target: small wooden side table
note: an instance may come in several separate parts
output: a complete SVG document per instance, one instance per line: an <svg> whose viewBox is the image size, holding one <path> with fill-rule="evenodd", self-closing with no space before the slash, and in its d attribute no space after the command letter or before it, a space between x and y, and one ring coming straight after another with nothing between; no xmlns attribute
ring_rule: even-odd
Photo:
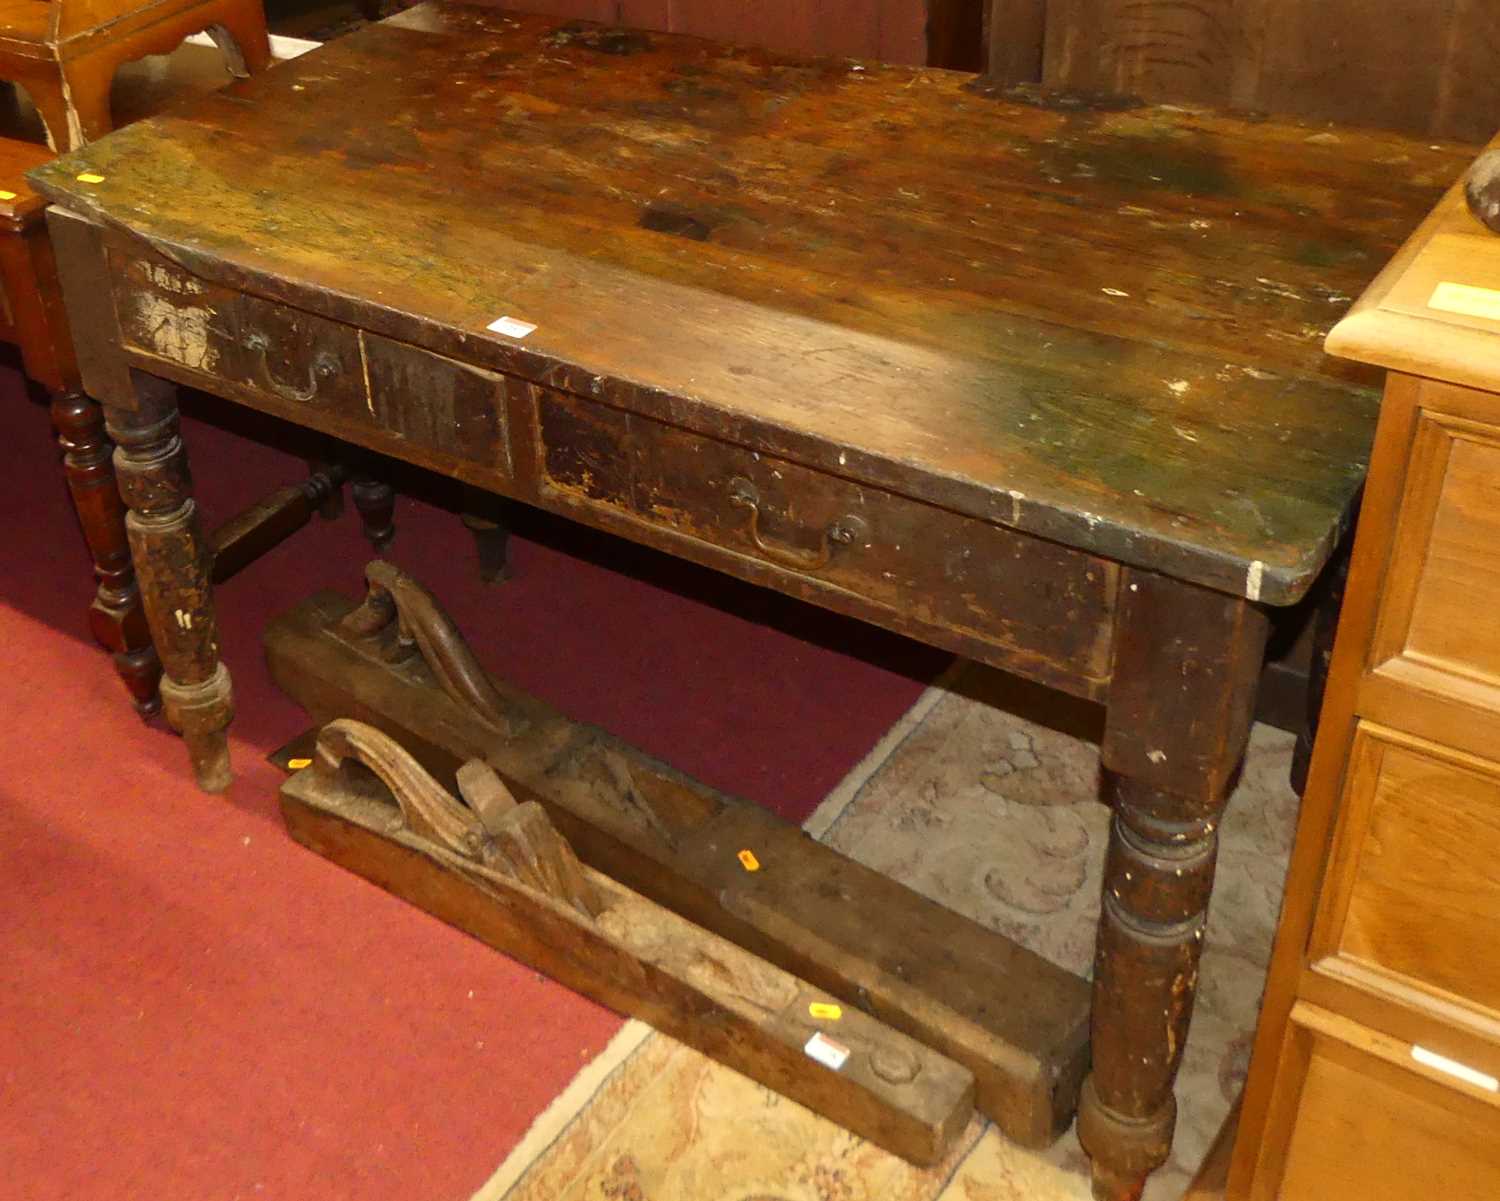
<svg viewBox="0 0 1500 1201"><path fill-rule="evenodd" d="M1244 1106L1228 1195L1242 1201L1403 1201L1415 1197L1495 1197L1500 1171L1500 656L1500 235L1484 229L1455 186L1327 340L1330 352L1389 370L1340 626Z"/></svg>
<svg viewBox="0 0 1500 1201"><path fill-rule="evenodd" d="M169 53L189 35L206 30L225 57L231 73L242 77L270 66L271 54L261 0L7 0L0 4L0 79L22 84L42 116L52 145L61 150L77 147L112 130L110 87L121 64L149 55Z"/></svg>
<svg viewBox="0 0 1500 1201"><path fill-rule="evenodd" d="M99 585L88 616L92 634L110 653L138 711L145 717L160 709L157 692L161 669L144 616L125 530L124 513L111 461L113 446L105 432L102 409L82 391L44 215L45 201L24 181L25 172L52 159L44 146L0 137L0 333L0 340L18 345L26 374L52 394L51 414L64 450L65 473Z"/></svg>

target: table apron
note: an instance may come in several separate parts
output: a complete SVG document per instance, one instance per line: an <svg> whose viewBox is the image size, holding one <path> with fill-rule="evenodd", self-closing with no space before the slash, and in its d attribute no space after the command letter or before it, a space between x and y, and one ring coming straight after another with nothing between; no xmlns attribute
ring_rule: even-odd
<svg viewBox="0 0 1500 1201"><path fill-rule="evenodd" d="M199 279L165 260L114 254L111 273L124 355L137 368L547 510L1086 698L1102 700L1109 678L1119 564L989 522L599 402L457 361L424 349Z"/></svg>

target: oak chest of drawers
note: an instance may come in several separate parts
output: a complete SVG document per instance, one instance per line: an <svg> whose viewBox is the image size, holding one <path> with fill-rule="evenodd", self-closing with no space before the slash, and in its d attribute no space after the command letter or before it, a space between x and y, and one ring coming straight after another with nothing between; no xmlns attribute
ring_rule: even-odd
<svg viewBox="0 0 1500 1201"><path fill-rule="evenodd" d="M1387 368L1387 385L1325 702L1252 1066L1230 1185L1230 1196L1255 1201L1395 1201L1422 1196L1456 1200L1500 1197L1500 553L1500 238L1475 220L1455 188L1329 338L1330 352Z"/></svg>

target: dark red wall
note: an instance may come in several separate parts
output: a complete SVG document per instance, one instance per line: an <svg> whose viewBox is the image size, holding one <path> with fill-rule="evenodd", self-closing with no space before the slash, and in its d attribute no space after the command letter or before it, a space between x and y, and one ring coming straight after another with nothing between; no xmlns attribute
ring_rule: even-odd
<svg viewBox="0 0 1500 1201"><path fill-rule="evenodd" d="M639 28L689 33L723 40L789 50L877 59L918 65L926 60L926 6L923 0L507 0L506 6L544 13L622 24Z"/></svg>

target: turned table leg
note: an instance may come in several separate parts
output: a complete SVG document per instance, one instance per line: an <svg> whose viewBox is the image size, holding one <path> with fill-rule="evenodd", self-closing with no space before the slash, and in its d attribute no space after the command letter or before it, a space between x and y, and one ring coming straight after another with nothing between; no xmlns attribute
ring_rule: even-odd
<svg viewBox="0 0 1500 1201"><path fill-rule="evenodd" d="M1304 722L1298 732L1290 775L1292 786L1299 796L1304 792L1313 749L1316 738L1331 660L1334 641L1348 575L1350 549L1347 543L1334 556L1320 582L1320 594L1314 614L1313 646L1308 678L1307 709Z"/></svg>
<svg viewBox="0 0 1500 1201"><path fill-rule="evenodd" d="M55 393L51 401L51 415L64 455L65 476L92 561L98 589L90 608L89 622L92 635L113 657L115 668L143 719L160 710L158 691L161 667L149 633L135 577L125 526L125 508L121 501L112 464L113 446L105 432L103 412L95 402L80 392Z"/></svg>
<svg viewBox="0 0 1500 1201"><path fill-rule="evenodd" d="M364 534L377 554L384 552L395 537L394 514L395 492L390 484L361 468L351 476L350 491L354 505L360 516Z"/></svg>
<svg viewBox="0 0 1500 1201"><path fill-rule="evenodd" d="M218 657L218 640L210 576L210 555L199 525L186 456L179 433L175 387L152 377L137 375L138 409L106 408L107 428L118 445L115 457L121 495L127 507L126 528L149 627L165 671L160 690L167 720L184 737L200 788L210 792L224 791L231 779L226 731L233 714L229 673Z"/></svg>
<svg viewBox="0 0 1500 1201"><path fill-rule="evenodd" d="M1192 1014L1209 899L1217 855L1217 826L1222 804L1173 796L1127 777L1107 774L1115 809L1109 845L1094 968L1092 1021L1093 1067L1080 1099L1079 1137L1093 1159L1094 1193L1102 1201L1137 1198L1148 1174L1168 1159L1177 1115L1173 1089Z"/></svg>
<svg viewBox="0 0 1500 1201"><path fill-rule="evenodd" d="M347 470L332 459L320 457L305 458L309 480L325 479L332 484L318 505L318 516L325 521L335 521L343 515L344 509L343 483L347 478Z"/></svg>
<svg viewBox="0 0 1500 1201"><path fill-rule="evenodd" d="M500 498L473 487L465 486L461 521L472 535L476 550L480 580L485 583L500 583L510 577L508 561L508 543L510 532L505 522Z"/></svg>
<svg viewBox="0 0 1500 1201"><path fill-rule="evenodd" d="M1247 601L1131 569L1123 579L1102 756L1108 793L1115 809L1107 855L1094 970L1091 1033L1093 1066L1080 1100L1078 1135L1092 1159L1094 1196L1101 1201L1135 1201L1149 1175L1169 1157L1176 1115L1173 1087L1190 1025L1215 865L1219 819L1246 747L1268 624L1265 613Z"/></svg>

